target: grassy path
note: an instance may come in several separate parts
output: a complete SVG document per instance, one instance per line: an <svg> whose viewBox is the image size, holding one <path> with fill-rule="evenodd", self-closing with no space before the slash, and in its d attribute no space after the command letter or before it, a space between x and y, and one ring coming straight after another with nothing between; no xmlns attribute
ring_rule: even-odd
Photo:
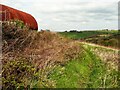
<svg viewBox="0 0 120 90"><path fill-rule="evenodd" d="M61 66L61 65L55 68L49 77L51 77L49 78L55 82L55 87L60 88L106 88L117 87L117 71L113 70L109 70L107 69L107 65L101 61L101 59L94 54L90 49L89 47L84 47L84 52L82 53L82 57L81 55L75 59L74 60L70 60L68 63L63 66Z"/></svg>

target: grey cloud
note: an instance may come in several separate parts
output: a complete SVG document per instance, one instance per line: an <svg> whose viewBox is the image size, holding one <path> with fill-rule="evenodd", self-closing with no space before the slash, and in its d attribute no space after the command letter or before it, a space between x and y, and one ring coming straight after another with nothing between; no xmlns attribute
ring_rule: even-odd
<svg viewBox="0 0 120 90"><path fill-rule="evenodd" d="M117 9L118 9L116 5L118 4L112 4L114 3L109 4L105 4L104 2L99 4L98 2L97 4L90 2L81 2L81 0L73 0L72 2L68 2L64 3L61 5L58 4L60 3L53 4L55 3L46 3L47 1L43 3L39 1L39 3L33 2L35 3L31 3L31 1L26 3L22 2L20 2L18 3L16 0L16 5L11 5L14 7L20 9L29 13L35 16L36 20L39 21L40 25L38 26L43 27L47 27L51 26L52 27L54 28L54 23L62 24L63 23L71 23L71 27L73 27L77 24L82 24L80 23L85 22L92 23L90 27L94 26L98 27L95 22L104 21L104 22L107 21L113 22L117 20ZM58 28L63 28L58 25L56 25L56 27L58 26ZM18 6L17 4L22 4ZM63 25L61 26L65 27L67 26L63 26ZM11 4L10 2L9 5ZM119 7L120 9L120 4ZM38 19L40 18L41 20ZM48 26L46 25L50 25ZM101 23L100 24L101 26Z"/></svg>
<svg viewBox="0 0 120 90"><path fill-rule="evenodd" d="M48 12L46 11L42 11L42 13L46 14L53 15L57 16L57 17L62 19L63 21L74 22L80 22L81 20L81 15L82 17L82 18L89 19L86 21L95 20L111 20L109 21L113 20L117 20L114 18L113 17L117 16L117 9L113 7L115 5L110 4L112 5L102 7L90 8L86 8L82 7L82 6L87 5L90 3L83 2L83 3L80 2L78 3L71 4L71 8L62 10ZM79 8L74 9L74 5L82 5L81 6L81 7L78 6Z"/></svg>

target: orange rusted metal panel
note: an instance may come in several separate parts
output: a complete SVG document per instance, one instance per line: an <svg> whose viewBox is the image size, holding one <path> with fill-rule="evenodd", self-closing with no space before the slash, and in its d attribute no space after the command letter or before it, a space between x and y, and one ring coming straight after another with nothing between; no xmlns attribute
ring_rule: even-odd
<svg viewBox="0 0 120 90"><path fill-rule="evenodd" d="M30 27L31 29L38 30L38 26L37 22L33 16L29 14L19 10L9 7L5 5L0 4L0 7L3 7L1 8L0 9L0 14L3 14L1 15L2 17L3 18L0 17L2 21L6 21L13 20L17 19L22 21Z"/></svg>

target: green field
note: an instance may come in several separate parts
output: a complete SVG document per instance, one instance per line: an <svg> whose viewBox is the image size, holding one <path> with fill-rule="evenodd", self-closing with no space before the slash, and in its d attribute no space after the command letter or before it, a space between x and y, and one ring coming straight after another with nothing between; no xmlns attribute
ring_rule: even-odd
<svg viewBox="0 0 120 90"><path fill-rule="evenodd" d="M97 31L86 31L72 32L60 32L60 36L61 35L68 38L75 40L80 40L91 43L95 43L96 44L105 46L110 47L117 48L118 50L119 46L118 44L119 44L118 40L120 37L120 32L116 30L109 30L107 31L103 30L99 30Z"/></svg>
<svg viewBox="0 0 120 90"><path fill-rule="evenodd" d="M60 34L68 38L75 39L82 39L87 38L91 36L94 36L104 34L118 34L118 31L116 30L111 30L107 31L103 30L100 30L96 31L85 31L71 32L59 32Z"/></svg>

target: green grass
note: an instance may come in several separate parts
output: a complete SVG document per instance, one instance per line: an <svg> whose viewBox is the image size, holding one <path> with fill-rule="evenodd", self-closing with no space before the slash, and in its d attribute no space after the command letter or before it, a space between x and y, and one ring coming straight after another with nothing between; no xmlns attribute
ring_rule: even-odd
<svg viewBox="0 0 120 90"><path fill-rule="evenodd" d="M61 35L68 38L75 40L81 40L87 42L94 43L100 45L107 46L115 48L119 49L117 48L119 48L118 45L118 39L120 36L120 32L116 30L108 30L110 31L103 30L100 30L96 31L87 31L73 32L60 32Z"/></svg>
<svg viewBox="0 0 120 90"><path fill-rule="evenodd" d="M87 31L73 32L59 32L60 34L68 38L75 39L82 39L92 36L103 34L117 34L119 32L117 30L113 30L107 31L103 30L100 30L96 31Z"/></svg>
<svg viewBox="0 0 120 90"><path fill-rule="evenodd" d="M69 61L65 66L58 66L52 73L49 77L50 78L56 82L56 87L59 88L110 88L117 87L117 71L113 70L108 71L107 68L107 66L97 57L91 52L89 47L87 47L84 52L83 56L81 57L79 57L74 60Z"/></svg>

